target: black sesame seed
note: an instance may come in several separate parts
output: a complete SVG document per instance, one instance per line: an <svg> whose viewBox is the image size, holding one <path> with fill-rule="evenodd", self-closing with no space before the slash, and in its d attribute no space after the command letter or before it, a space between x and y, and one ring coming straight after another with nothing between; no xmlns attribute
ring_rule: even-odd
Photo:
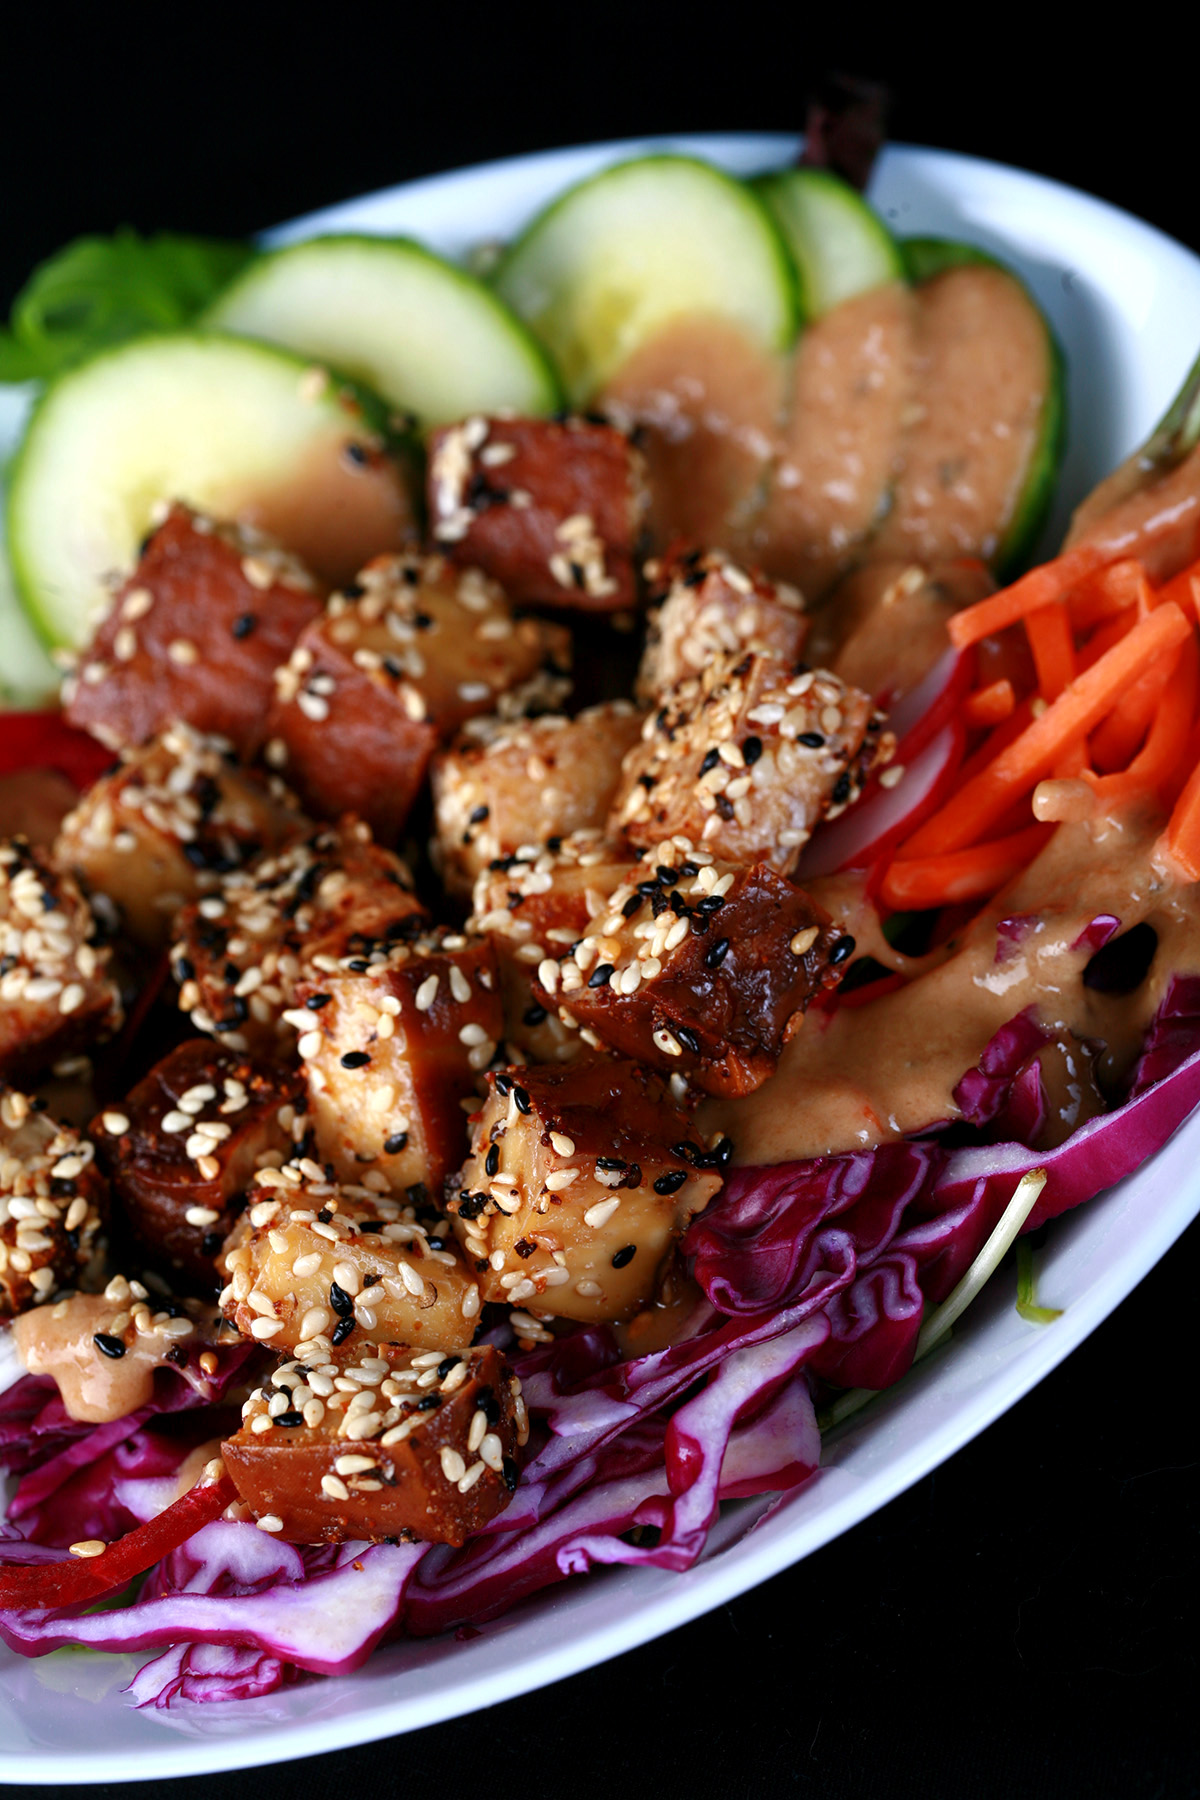
<svg viewBox="0 0 1200 1800"><path fill-rule="evenodd" d="M804 747L812 749L818 749L824 747L825 739L821 733L809 731L798 735L797 742Z"/></svg>
<svg viewBox="0 0 1200 1800"><path fill-rule="evenodd" d="M715 796L717 815L725 822L731 822L735 816L733 804L724 793L720 793Z"/></svg>
<svg viewBox="0 0 1200 1800"><path fill-rule="evenodd" d="M617 1251L611 1259L611 1266L617 1269L627 1266L633 1259L636 1254L637 1245L629 1244Z"/></svg>
<svg viewBox="0 0 1200 1800"><path fill-rule="evenodd" d="M853 936L845 935L834 944L829 954L829 961L831 965L836 966L846 961L853 954L856 947L856 941Z"/></svg>
<svg viewBox="0 0 1200 1800"><path fill-rule="evenodd" d="M385 1220L366 1220L358 1223L357 1229L360 1234L379 1234L385 1229ZM373 1285L378 1281L379 1277L371 1275L365 1278L365 1286Z"/></svg>
<svg viewBox="0 0 1200 1800"><path fill-rule="evenodd" d="M309 996L304 1002L306 1009L318 1012L330 1003L332 996L327 993L319 993Z"/></svg>
<svg viewBox="0 0 1200 1800"><path fill-rule="evenodd" d="M519 1481L519 1468L512 1458L504 1457L502 1464L503 1477L507 1491L511 1494L516 1491Z"/></svg>
<svg viewBox="0 0 1200 1800"><path fill-rule="evenodd" d="M406 1148L409 1134L406 1130L391 1134L384 1142L384 1150L386 1154L393 1155L398 1154Z"/></svg>
<svg viewBox="0 0 1200 1800"><path fill-rule="evenodd" d="M530 1097L524 1088L514 1084L512 1088L512 1097L519 1112L523 1115L529 1115L533 1109Z"/></svg>
<svg viewBox="0 0 1200 1800"><path fill-rule="evenodd" d="M653 1186L654 1192L660 1195L669 1195L674 1193L688 1180L688 1171L680 1169L667 1171L655 1179Z"/></svg>
<svg viewBox="0 0 1200 1800"><path fill-rule="evenodd" d="M499 1166L500 1154L498 1144L493 1142L489 1147L485 1159L485 1173L490 1178L496 1176Z"/></svg>
<svg viewBox="0 0 1200 1800"><path fill-rule="evenodd" d="M367 466L369 459L368 453L364 446L354 441L348 441L344 447L344 454L347 461L356 466L361 467Z"/></svg>
<svg viewBox="0 0 1200 1800"><path fill-rule="evenodd" d="M656 866L656 874L659 882L668 887L678 879L678 872L674 867L660 865Z"/></svg>
<svg viewBox="0 0 1200 1800"><path fill-rule="evenodd" d="M675 1024L674 1029L675 1035L687 1050L695 1056L701 1053L701 1043L697 1034L691 1029Z"/></svg>
<svg viewBox="0 0 1200 1800"><path fill-rule="evenodd" d="M720 760L718 750L714 747L707 751L701 763L699 773L700 777L704 777L708 773L715 768Z"/></svg>
<svg viewBox="0 0 1200 1800"><path fill-rule="evenodd" d="M348 1294L335 1281L331 1283L329 1291L329 1303L331 1307L340 1317L345 1318L353 1315L354 1305L352 1297Z"/></svg>
<svg viewBox="0 0 1200 1800"><path fill-rule="evenodd" d="M210 1231L204 1234L201 1243L201 1253L208 1257L215 1257L220 1250L224 1241L224 1236L220 1232Z"/></svg>
<svg viewBox="0 0 1200 1800"><path fill-rule="evenodd" d="M174 972L176 980L182 983L195 978L195 967L191 960L186 957L179 957L174 966Z"/></svg>
<svg viewBox="0 0 1200 1800"><path fill-rule="evenodd" d="M352 1316L341 1319L331 1335L330 1341L333 1346L337 1347L347 1340L355 1328L355 1322Z"/></svg>
<svg viewBox="0 0 1200 1800"><path fill-rule="evenodd" d="M763 753L763 746L761 738L756 735L751 735L744 740L741 747L744 761L747 766L753 766L761 757Z"/></svg>
<svg viewBox="0 0 1200 1800"><path fill-rule="evenodd" d="M113 1359L118 1359L124 1356L126 1352L126 1346L120 1338L107 1333L97 1332L94 1336L93 1340L99 1350L107 1357Z"/></svg>
<svg viewBox="0 0 1200 1800"><path fill-rule="evenodd" d="M624 1171L628 1165L624 1160L610 1157L597 1157L596 1162L597 1169L607 1172Z"/></svg>
<svg viewBox="0 0 1200 1800"><path fill-rule="evenodd" d="M345 584L342 590L343 595L349 599L355 599L363 597L366 592L365 587L360 583L353 581Z"/></svg>
<svg viewBox="0 0 1200 1800"><path fill-rule="evenodd" d="M723 936L710 946L705 955L704 960L705 967L711 970L719 969L724 961L730 948L730 940Z"/></svg>
<svg viewBox="0 0 1200 1800"><path fill-rule="evenodd" d="M416 1401L414 1410L423 1412L435 1410L441 1403L441 1395L429 1394Z"/></svg>
<svg viewBox="0 0 1200 1800"><path fill-rule="evenodd" d="M622 908L622 914L624 918L629 919L640 910L643 903L643 897L640 892L635 892L624 904Z"/></svg>
<svg viewBox="0 0 1200 1800"><path fill-rule="evenodd" d="M185 1366L187 1361L187 1351L180 1345L174 1344L166 1351L164 1360L177 1366Z"/></svg>
<svg viewBox="0 0 1200 1800"><path fill-rule="evenodd" d="M315 1215L320 1222L328 1224L333 1216L327 1208L323 1208Z"/></svg>
<svg viewBox="0 0 1200 1800"><path fill-rule="evenodd" d="M458 1364L461 1359L456 1355L450 1355L437 1365L437 1375L439 1380L444 1380Z"/></svg>
<svg viewBox="0 0 1200 1800"><path fill-rule="evenodd" d="M506 1098L511 1092L513 1085L512 1077L500 1071L494 1075L494 1083L497 1093Z"/></svg>
<svg viewBox="0 0 1200 1800"><path fill-rule="evenodd" d="M534 1003L523 1013L523 1023L534 1028L544 1022L547 1016L547 1009Z"/></svg>
<svg viewBox="0 0 1200 1800"><path fill-rule="evenodd" d="M671 1153L685 1161L694 1164L698 1154L696 1145L685 1139L670 1146Z"/></svg>
<svg viewBox="0 0 1200 1800"><path fill-rule="evenodd" d="M522 1237L514 1245L515 1252L521 1259L526 1259L533 1254L536 1248L535 1244L526 1238Z"/></svg>
<svg viewBox="0 0 1200 1800"><path fill-rule="evenodd" d="M843 805L849 800L852 789L851 779L849 773L844 771L839 777L832 791L832 804L837 805Z"/></svg>
<svg viewBox="0 0 1200 1800"><path fill-rule="evenodd" d="M607 985L613 973L613 965L609 963L602 963L597 965L588 978L588 988L597 988Z"/></svg>
<svg viewBox="0 0 1200 1800"><path fill-rule="evenodd" d="M369 1053L362 1051L349 1051L340 1058L341 1066L347 1069L357 1069L367 1066L372 1061Z"/></svg>
<svg viewBox="0 0 1200 1800"><path fill-rule="evenodd" d="M480 804L475 807L469 815L469 823L476 824L483 822L488 818L490 810L487 804Z"/></svg>
<svg viewBox="0 0 1200 1800"><path fill-rule="evenodd" d="M304 1425L303 1412L295 1410L288 1410L274 1416L274 1425L289 1428L295 1428Z"/></svg>
<svg viewBox="0 0 1200 1800"><path fill-rule="evenodd" d="M257 623L257 616L253 613L244 613L235 619L231 628L232 636L237 640L243 640L254 631Z"/></svg>
<svg viewBox="0 0 1200 1800"><path fill-rule="evenodd" d="M417 1182L407 1186L406 1195L408 1202L416 1208L427 1208L430 1204L430 1195L426 1184L422 1182Z"/></svg>

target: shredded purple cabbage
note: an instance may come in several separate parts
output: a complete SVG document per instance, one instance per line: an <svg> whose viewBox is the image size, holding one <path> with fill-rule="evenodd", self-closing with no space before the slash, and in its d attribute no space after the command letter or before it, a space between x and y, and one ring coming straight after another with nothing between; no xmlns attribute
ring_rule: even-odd
<svg viewBox="0 0 1200 1800"><path fill-rule="evenodd" d="M1151 1027L1124 1101L1050 1152L1029 1147L1039 1128L1041 1027L1024 1013L1001 1029L956 1091L966 1126L980 1141L958 1146L964 1126L865 1152L737 1171L684 1241L704 1296L671 1347L624 1361L608 1328L586 1327L515 1360L534 1428L531 1458L508 1508L463 1547L376 1544L298 1550L243 1522L211 1523L161 1562L126 1603L98 1612L0 1612L0 1636L31 1656L79 1642L105 1650L157 1650L128 1689L134 1705L153 1708L262 1695L299 1676L353 1670L382 1639L478 1625L540 1589L609 1562L686 1570L702 1555L722 1501L779 1495L809 1478L820 1460L813 1385L884 1388L910 1367L923 1311L946 1296L969 1266L1027 1169L1045 1168L1048 1180L1027 1229L1080 1203L1137 1169L1200 1103L1200 978L1175 978ZM30 1376L0 1397L0 1461L22 1477L0 1535L0 1560L45 1561L82 1534L111 1539L170 1503L183 1459L194 1445L229 1422L184 1383L161 1383L152 1405L112 1426L81 1427L66 1418L49 1382ZM1110 921L1093 920L1098 945ZM983 1142L1005 1128L1009 1141Z"/></svg>

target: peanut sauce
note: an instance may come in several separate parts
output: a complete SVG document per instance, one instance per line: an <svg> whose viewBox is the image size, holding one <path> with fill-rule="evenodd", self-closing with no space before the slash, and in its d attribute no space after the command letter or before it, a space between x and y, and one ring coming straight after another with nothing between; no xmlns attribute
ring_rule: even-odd
<svg viewBox="0 0 1200 1800"><path fill-rule="evenodd" d="M171 1366L167 1353L182 1340L159 1329L140 1334L131 1329L112 1335L112 1322L129 1307L100 1295L77 1295L33 1308L12 1319L13 1336L28 1373L53 1376L69 1417L85 1423L108 1423L146 1406L153 1396L155 1370ZM116 1357L105 1354L96 1341L96 1334L119 1336L125 1349ZM194 1348L196 1336L181 1341ZM155 1311L153 1298L147 1305Z"/></svg>

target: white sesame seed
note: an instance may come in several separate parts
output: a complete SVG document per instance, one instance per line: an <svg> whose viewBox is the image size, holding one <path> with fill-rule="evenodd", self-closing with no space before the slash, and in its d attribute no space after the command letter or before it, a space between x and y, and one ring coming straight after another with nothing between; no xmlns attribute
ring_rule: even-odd
<svg viewBox="0 0 1200 1800"><path fill-rule="evenodd" d="M327 1497L342 1501L348 1500L350 1496L349 1490L344 1482L335 1475L327 1474L321 1478L321 1490Z"/></svg>
<svg viewBox="0 0 1200 1800"><path fill-rule="evenodd" d="M276 1319L256 1318L250 1324L250 1333L255 1339L260 1341L268 1339L278 1334L283 1328L282 1322Z"/></svg>
<svg viewBox="0 0 1200 1800"><path fill-rule="evenodd" d="M441 1448L440 1455L440 1463L443 1475L447 1482L455 1484L461 1482L466 1472L466 1465L460 1453L448 1445Z"/></svg>
<svg viewBox="0 0 1200 1800"><path fill-rule="evenodd" d="M573 1184L578 1177L580 1171L576 1168L553 1170L545 1178L544 1187L551 1192L560 1192Z"/></svg>
<svg viewBox="0 0 1200 1800"><path fill-rule="evenodd" d="M617 1196L597 1203L584 1212L584 1222L593 1229L598 1229L604 1225L618 1209L621 1203Z"/></svg>
<svg viewBox="0 0 1200 1800"><path fill-rule="evenodd" d="M575 1152L575 1142L567 1134L552 1130L549 1134L551 1145L558 1154L564 1156L572 1156Z"/></svg>
<svg viewBox="0 0 1200 1800"><path fill-rule="evenodd" d="M805 954L815 943L819 935L819 929L814 926L802 930L796 933L790 942L789 947L792 953L797 956Z"/></svg>
<svg viewBox="0 0 1200 1800"><path fill-rule="evenodd" d="M194 643L186 639L175 639L168 646L167 653L169 660L178 666L192 666L199 660L199 651Z"/></svg>
<svg viewBox="0 0 1200 1800"><path fill-rule="evenodd" d="M108 1546L105 1541L97 1539L90 1539L76 1542L69 1546L69 1553L73 1556L83 1559L88 1559L101 1555L107 1550Z"/></svg>
<svg viewBox="0 0 1200 1800"><path fill-rule="evenodd" d="M216 1222L220 1216L219 1212L210 1208L194 1206L187 1209L185 1213L185 1221L190 1225L198 1227L208 1226Z"/></svg>
<svg viewBox="0 0 1200 1800"><path fill-rule="evenodd" d="M465 1494L471 1489L483 1474L486 1464L480 1459L474 1463L470 1469L466 1471L462 1477L457 1483L457 1487L460 1494Z"/></svg>

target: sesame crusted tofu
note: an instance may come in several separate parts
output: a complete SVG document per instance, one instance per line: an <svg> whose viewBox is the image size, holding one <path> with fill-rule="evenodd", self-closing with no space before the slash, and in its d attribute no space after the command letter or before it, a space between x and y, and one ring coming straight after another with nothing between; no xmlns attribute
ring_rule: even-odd
<svg viewBox="0 0 1200 1800"><path fill-rule="evenodd" d="M895 746L870 698L827 671L805 670L762 651L716 657L702 673L678 683L644 724L642 742L627 754L608 825L640 849L677 834L687 837L728 863L762 863L788 874L820 820L835 817L857 798L869 769L887 760Z"/></svg>
<svg viewBox="0 0 1200 1800"><path fill-rule="evenodd" d="M60 1287L74 1284L97 1250L96 1239L107 1213L108 1186L96 1165L93 1144L72 1127L56 1123L38 1109L39 1102L14 1089L0 1089L0 1314L13 1315L48 1298Z"/></svg>
<svg viewBox="0 0 1200 1800"><path fill-rule="evenodd" d="M166 1265L194 1280L212 1282L216 1257L242 1209L246 1191L259 1167L281 1164L295 1154L306 1130L304 1083L299 1073L261 1066L205 1037L178 1045L123 1100L103 1108L90 1124L100 1166L109 1177L125 1218L137 1238Z"/></svg>
<svg viewBox="0 0 1200 1800"><path fill-rule="evenodd" d="M798 661L810 625L799 590L785 583L770 581L758 571L743 570L718 551L694 551L646 565L646 576L657 602L648 616L646 641L637 682L637 696L648 708L662 699L677 683L701 674L715 658L754 649L768 651L791 663Z"/></svg>
<svg viewBox="0 0 1200 1800"><path fill-rule="evenodd" d="M306 829L307 822L281 781L239 766L226 740L202 735L180 722L141 747L123 752L118 767L94 782L62 824L55 848L55 861L118 908L121 926L141 945L158 950L168 942L174 915L183 905L217 889L222 877Z"/></svg>
<svg viewBox="0 0 1200 1800"><path fill-rule="evenodd" d="M218 1036L229 1048L256 1056L288 1059L294 1052L294 1033L282 1014L294 1005L298 981L336 971L342 960L355 958L362 948L411 928L404 923L414 915L424 918L405 863L375 843L365 822L348 817L255 862L224 880L219 893L205 897L182 912L171 957L173 974L180 985L179 1004L198 1031Z"/></svg>
<svg viewBox="0 0 1200 1800"><path fill-rule="evenodd" d="M476 881L470 928L489 937L496 951L504 1012L505 1040L512 1061L529 1059L537 1063L573 1060L603 1048L592 1034L565 1028L555 1008L534 995L534 978L543 961L561 956L582 935L592 914L606 908L605 898L628 874L633 865L627 846L608 841L598 829L584 829L495 859Z"/></svg>
<svg viewBox="0 0 1200 1800"><path fill-rule="evenodd" d="M445 1242L449 1227L429 1214L428 1196L419 1188L405 1202L359 1186L337 1185L320 1165L306 1158L257 1173L248 1206L227 1242L222 1262L229 1278L219 1300L224 1313L244 1336L278 1351L320 1361L349 1340L351 1350L370 1337L443 1352L453 1349L473 1336L482 1303L478 1285L455 1248Z"/></svg>
<svg viewBox="0 0 1200 1800"><path fill-rule="evenodd" d="M348 966L300 983L289 1019L295 1028L307 1083L318 1156L342 1179L381 1192L402 1191L422 1182L432 1195L441 1195L445 1176L460 1165L466 1136L463 1102L474 1095L479 1072L493 1060L504 1029L495 954L488 940L441 927L367 949Z"/></svg>
<svg viewBox="0 0 1200 1800"><path fill-rule="evenodd" d="M63 686L65 717L114 750L142 743L180 720L227 738L242 757L251 758L261 744L275 670L308 622L321 611L322 596L311 573L278 546L245 527L220 523L176 503L146 542L136 569L119 587L86 652Z"/></svg>
<svg viewBox="0 0 1200 1800"><path fill-rule="evenodd" d="M435 432L429 448L428 511L434 541L459 563L475 566L499 581L513 602L563 607L578 611L608 612L632 608L637 598L636 563L649 503L643 459L626 435L604 420L580 417L553 419L473 417Z"/></svg>
<svg viewBox="0 0 1200 1800"><path fill-rule="evenodd" d="M705 1207L721 1185L725 1147L710 1152L671 1097L668 1082L634 1063L610 1061L569 1068L529 1068L489 1074L486 1104L474 1120L471 1154L462 1170L462 1190L447 1206L465 1252L478 1271L484 1299L531 1309L534 1337L539 1314L593 1322L628 1317L652 1300L673 1245L691 1217ZM518 1314L513 1323L524 1336L531 1328Z"/></svg>
<svg viewBox="0 0 1200 1800"><path fill-rule="evenodd" d="M489 1345L440 1353L384 1344L365 1346L352 1361L284 1362L244 1403L241 1430L223 1445L225 1468L260 1528L291 1542L306 1544L408 1537L458 1546L503 1509L519 1479L519 1456L530 1432L519 1381L497 1350Z"/></svg>
<svg viewBox="0 0 1200 1800"><path fill-rule="evenodd" d="M99 942L94 914L72 876L52 870L48 857L19 838L0 843L0 1076L31 1076L116 1030L123 1020L120 996L109 971L110 950Z"/></svg>
<svg viewBox="0 0 1200 1800"><path fill-rule="evenodd" d="M640 739L641 718L629 702L617 700L586 709L571 720L556 713L536 720L504 721L493 717L474 721L449 749L435 757L432 773L439 866L445 885L453 894L469 895L477 877L497 858L521 848L603 825L620 778L622 757Z"/></svg>
<svg viewBox="0 0 1200 1800"><path fill-rule="evenodd" d="M587 1038L716 1094L750 1093L768 1078L811 1001L835 985L855 945L801 889L762 862L749 868L722 865L684 838L674 838L646 853L603 898L570 950L539 965L534 982L535 998Z"/></svg>
<svg viewBox="0 0 1200 1800"><path fill-rule="evenodd" d="M351 809L367 819L382 838L395 839L423 783L433 751L469 719L505 706L512 716L559 704L569 687L570 641L565 629L530 618L516 619L502 590L476 569L457 569L440 556L382 556L362 571L350 592L333 596L325 613L308 627L275 677L275 693L267 728L266 761L288 775L314 813L331 818Z"/></svg>

